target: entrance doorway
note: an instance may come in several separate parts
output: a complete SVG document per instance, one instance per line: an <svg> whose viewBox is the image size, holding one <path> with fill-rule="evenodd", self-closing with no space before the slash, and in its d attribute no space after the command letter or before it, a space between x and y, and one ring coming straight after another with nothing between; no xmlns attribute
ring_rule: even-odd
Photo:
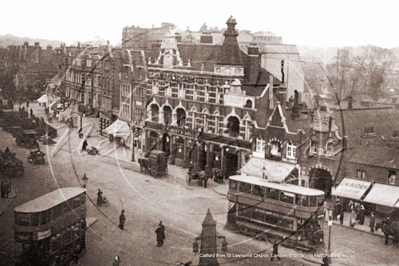
<svg viewBox="0 0 399 266"><path fill-rule="evenodd" d="M227 153L226 156L226 176L228 177L236 174L238 161L238 156L234 154L230 153Z"/></svg>
<svg viewBox="0 0 399 266"><path fill-rule="evenodd" d="M330 197L331 196L332 176L329 171L323 169L313 168L315 169L311 169L309 173L310 183L311 188L313 188L324 191L326 195L326 196Z"/></svg>

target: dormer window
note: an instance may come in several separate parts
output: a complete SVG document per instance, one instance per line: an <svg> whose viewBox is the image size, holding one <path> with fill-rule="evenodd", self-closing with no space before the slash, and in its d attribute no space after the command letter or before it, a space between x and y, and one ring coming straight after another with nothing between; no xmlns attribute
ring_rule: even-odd
<svg viewBox="0 0 399 266"><path fill-rule="evenodd" d="M86 66L89 67L91 67L91 59L88 59L86 62Z"/></svg>
<svg viewBox="0 0 399 266"><path fill-rule="evenodd" d="M247 104L243 107L249 108L252 108L252 101L251 100L247 100L246 103Z"/></svg>
<svg viewBox="0 0 399 266"><path fill-rule="evenodd" d="M265 152L265 140L264 140L257 138L256 147L256 152L263 153Z"/></svg>

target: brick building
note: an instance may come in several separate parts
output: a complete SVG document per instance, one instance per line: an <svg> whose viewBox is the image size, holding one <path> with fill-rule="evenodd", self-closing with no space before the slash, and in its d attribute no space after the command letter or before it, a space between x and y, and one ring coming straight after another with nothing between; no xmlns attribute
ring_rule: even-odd
<svg viewBox="0 0 399 266"><path fill-rule="evenodd" d="M274 97L272 91L273 86L279 87L280 82L261 67L259 48L254 45L248 47L248 56L239 49L237 38L238 34L235 29L236 21L231 17L227 22L227 29L224 33L225 38L222 45L213 45L210 41L203 38L201 44L188 44L178 43L174 31L167 34L158 51L147 53L148 61L147 67L148 101L147 110L148 114L145 127L146 141L146 148L155 145L159 149L171 153L173 163L186 168L191 161L198 170L203 170L207 166L221 170L223 174L229 175L237 171L245 162L251 153L253 140L252 134L254 122L263 127L267 124L267 114L269 110L269 99ZM203 132L198 140L199 131Z"/></svg>

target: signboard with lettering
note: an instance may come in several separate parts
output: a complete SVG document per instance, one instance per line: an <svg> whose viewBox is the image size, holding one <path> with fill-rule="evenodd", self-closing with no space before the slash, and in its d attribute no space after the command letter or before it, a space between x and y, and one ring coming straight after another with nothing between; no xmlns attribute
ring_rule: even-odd
<svg viewBox="0 0 399 266"><path fill-rule="evenodd" d="M295 167L295 164L273 161L259 158L253 157L248 161L248 163L244 165L239 171L246 174L263 178L264 173L269 181L281 182L285 180L285 179Z"/></svg>
<svg viewBox="0 0 399 266"><path fill-rule="evenodd" d="M358 180L346 178L344 178L341 182L339 186L333 191L332 195L354 199L360 199L364 194L371 184L371 182L369 182Z"/></svg>
<svg viewBox="0 0 399 266"><path fill-rule="evenodd" d="M182 128L171 128L169 131L169 133L182 135L187 136L193 137L194 135L192 131L189 131Z"/></svg>

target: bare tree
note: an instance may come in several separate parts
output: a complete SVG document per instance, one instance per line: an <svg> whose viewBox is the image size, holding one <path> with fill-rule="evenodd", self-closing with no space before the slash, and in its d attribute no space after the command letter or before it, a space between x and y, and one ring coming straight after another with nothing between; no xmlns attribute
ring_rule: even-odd
<svg viewBox="0 0 399 266"><path fill-rule="evenodd" d="M355 57L355 67L361 71L364 78L364 84L365 91L368 95L374 99L378 99L381 93L382 86L388 69L390 69L395 63L396 59L392 51L382 48L375 46L369 45L362 48L362 54Z"/></svg>

